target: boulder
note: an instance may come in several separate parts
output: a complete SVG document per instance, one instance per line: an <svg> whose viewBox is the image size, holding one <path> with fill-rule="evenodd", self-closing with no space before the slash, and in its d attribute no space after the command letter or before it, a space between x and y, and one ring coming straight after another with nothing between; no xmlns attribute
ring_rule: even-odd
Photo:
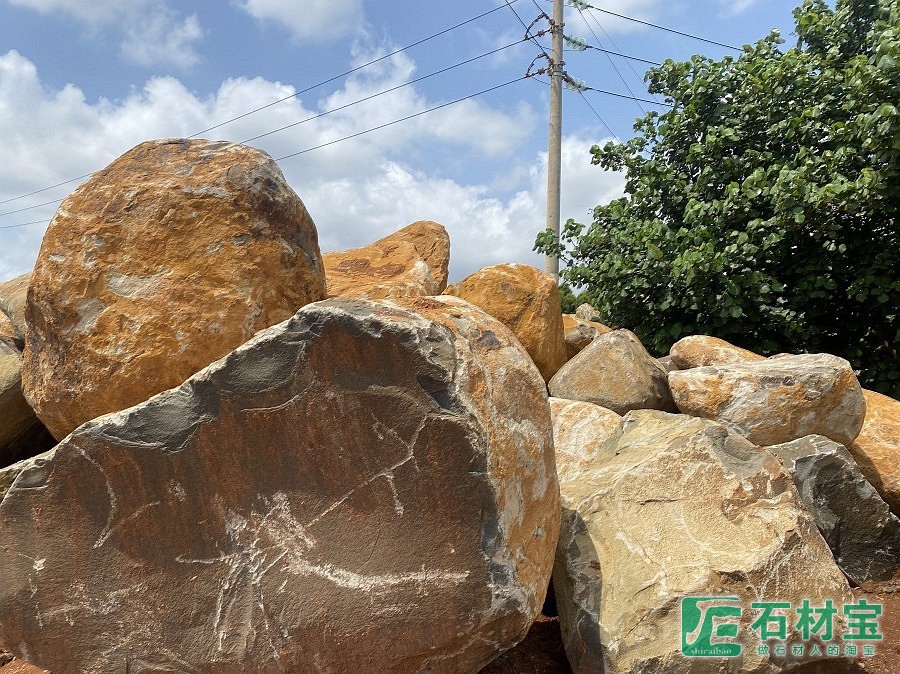
<svg viewBox="0 0 900 674"><path fill-rule="evenodd" d="M874 488L863 476L849 452L841 445L821 436L814 435L767 448L777 456L792 477L804 505L811 515L832 551L839 568L857 585L874 582L891 580L900 570L900 522Z"/></svg>
<svg viewBox="0 0 900 674"><path fill-rule="evenodd" d="M450 239L444 227L432 221L418 221L363 248L323 254L328 296L340 296L377 299L439 295L446 289L450 254Z"/></svg>
<svg viewBox="0 0 900 674"><path fill-rule="evenodd" d="M476 305L511 329L534 361L546 382L550 379L566 361L566 348L558 286L553 277L526 264L504 264L483 268L456 284L455 295Z"/></svg>
<svg viewBox="0 0 900 674"><path fill-rule="evenodd" d="M602 445L620 426L623 417L610 410L591 403L550 397L550 404L556 460L557 474L561 484L578 478L592 469L600 454Z"/></svg>
<svg viewBox="0 0 900 674"><path fill-rule="evenodd" d="M900 515L900 401L882 394L867 390L863 390L866 407L865 417L861 431L854 441L847 446L867 480L877 489L894 513Z"/></svg>
<svg viewBox="0 0 900 674"><path fill-rule="evenodd" d="M567 359L570 359L586 347L596 337L611 332L612 329L600 323L585 320L569 314L563 314L563 322L564 336L566 347Z"/></svg>
<svg viewBox="0 0 900 674"><path fill-rule="evenodd" d="M14 340L19 344L23 343L25 332L25 305L31 274L24 274L0 284L0 337L6 337Z"/></svg>
<svg viewBox="0 0 900 674"><path fill-rule="evenodd" d="M675 364L671 357L672 356L664 356L657 359L660 364L665 369L667 373L670 372L675 371L679 369Z"/></svg>
<svg viewBox="0 0 900 674"><path fill-rule="evenodd" d="M601 313L591 305L588 303L581 303L576 309L575 315L579 318L591 322L600 323L602 324L604 319Z"/></svg>
<svg viewBox="0 0 900 674"><path fill-rule="evenodd" d="M22 457L20 447L24 438L40 423L23 395L21 383L22 362L20 353L3 342L0 342L0 466L5 466Z"/></svg>
<svg viewBox="0 0 900 674"><path fill-rule="evenodd" d="M577 481L560 484L565 504L553 580L565 647L574 672L617 674L637 672L753 673L776 672L798 660L816 660L808 651L803 658L759 655L751 624L759 612L750 606L754 601L783 601L823 606L827 598L840 607L851 599L849 586L777 459L719 423L655 411L630 411L594 468ZM732 604L742 612L732 620L739 633L726 641L744 643L743 652L735 658L689 658L682 654L682 618L691 626L688 635L697 634L690 610L697 598L736 597ZM841 634L842 624L835 619L835 634ZM699 638L687 644L694 648Z"/></svg>
<svg viewBox="0 0 900 674"><path fill-rule="evenodd" d="M550 393L554 397L591 402L621 415L633 409L658 409L666 411L676 411L668 385L665 369L649 354L635 335L627 330L619 329L600 336L563 366L549 383Z"/></svg>
<svg viewBox="0 0 900 674"><path fill-rule="evenodd" d="M726 364L734 362L757 361L765 360L765 358L751 351L735 346L724 340L715 337L704 335L695 335L683 338L675 343L670 350L670 356L677 369L687 369L706 366Z"/></svg>
<svg viewBox="0 0 900 674"><path fill-rule="evenodd" d="M669 373L669 384L677 406L685 414L721 421L736 429L753 443L763 446L779 444L813 434L822 435L842 444L848 444L859 434L865 412L865 404L860 386L852 368L846 360L827 354L789 356L753 362L744 361L689 369Z"/></svg>
<svg viewBox="0 0 900 674"><path fill-rule="evenodd" d="M231 351L261 329L291 317L302 305L325 298L325 282L314 223L272 159L262 151L226 142L174 139L142 143L97 173L63 202L47 229L32 277L25 313L28 324L23 375L25 395L51 432L60 439L87 420L131 406L178 384L203 367Z"/></svg>
<svg viewBox="0 0 900 674"><path fill-rule="evenodd" d="M0 472L0 590L0 641L16 654L57 674L124 671L273 672L475 671L522 639L541 609L550 577L560 518L549 408L543 379L514 336L499 322L457 298L416 298L391 304L337 297L304 307L291 319L266 330L180 385L132 408L86 422L50 452Z"/></svg>

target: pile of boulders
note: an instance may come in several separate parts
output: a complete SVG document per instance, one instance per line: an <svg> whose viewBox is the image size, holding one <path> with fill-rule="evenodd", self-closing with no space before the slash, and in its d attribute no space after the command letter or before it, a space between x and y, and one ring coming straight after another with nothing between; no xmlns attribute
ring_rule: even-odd
<svg viewBox="0 0 900 674"><path fill-rule="evenodd" d="M273 161L260 151L224 142L169 140L143 143L91 178L64 202L48 228L34 272L0 286L0 649L52 672L462 672L509 671L528 659L506 653L556 619L540 616L550 587L569 664L575 672L775 672L820 661L847 666L847 650L826 658L827 639L814 640L821 652L770 654L749 646L732 659L693 659L686 653L680 603L686 597L727 597L733 602L851 603L855 587L890 588L900 577L900 402L862 389L847 361L825 354L764 357L707 336L683 338L663 359L650 355L633 332L611 328L590 305L563 316L556 281L527 264L488 266L448 288L449 236L437 222L418 221L361 249L321 255L312 219ZM739 627L749 632L754 614L746 610Z"/></svg>

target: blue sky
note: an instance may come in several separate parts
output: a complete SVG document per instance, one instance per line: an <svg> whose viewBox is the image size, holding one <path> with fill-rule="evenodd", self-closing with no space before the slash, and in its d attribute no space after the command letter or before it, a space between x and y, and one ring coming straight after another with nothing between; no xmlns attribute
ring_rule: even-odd
<svg viewBox="0 0 900 674"><path fill-rule="evenodd" d="M0 281L31 269L55 204L28 208L67 196L78 182L20 199L14 197L99 169L135 144L149 138L190 135L311 86L492 9L498 10L447 34L207 133L202 137L242 141L356 101L515 42L520 43L450 71L250 142L276 158L348 136L521 77L539 49L521 40L524 31L515 14L499 0L222 0L198 2L167 0L0 0L0 203ZM380 130L281 161L281 168L316 220L323 251L361 246L415 220L432 219L445 224L452 238L451 279L458 279L480 267L507 261L541 263L530 247L545 218L547 86L532 78ZM612 137L628 138L641 109L636 102L592 92L583 94L603 120L574 92L565 92L562 218L587 219L589 208L621 194L623 178L590 165L589 147ZM782 0L594 0L591 5L739 46L778 28L791 43L791 4ZM701 53L719 58L729 50L589 10L583 14L567 6L565 31L597 46L655 61ZM642 78L647 65L592 51L566 53L566 71L593 87L647 98ZM551 7L550 0L516 0L511 4L527 24Z"/></svg>

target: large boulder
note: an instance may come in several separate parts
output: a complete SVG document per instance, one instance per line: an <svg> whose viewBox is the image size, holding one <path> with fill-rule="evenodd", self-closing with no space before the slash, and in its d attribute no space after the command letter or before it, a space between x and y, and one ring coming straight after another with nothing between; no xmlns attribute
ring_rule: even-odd
<svg viewBox="0 0 900 674"><path fill-rule="evenodd" d="M14 340L18 343L23 343L25 332L25 307L28 287L30 282L31 274L24 274L0 284L0 337L6 337Z"/></svg>
<svg viewBox="0 0 900 674"><path fill-rule="evenodd" d="M837 564L856 585L891 580L900 572L900 519L891 513L888 506L862 474L849 452L841 445L821 436L809 436L784 444L768 447L779 459L792 477L804 505L810 513L833 553Z"/></svg>
<svg viewBox="0 0 900 674"><path fill-rule="evenodd" d="M685 369L736 362L765 360L765 358L751 351L735 346L724 340L715 337L704 335L696 335L683 338L676 342L670 349L670 356L677 369Z"/></svg>
<svg viewBox="0 0 900 674"><path fill-rule="evenodd" d="M593 339L601 335L609 333L612 329L600 323L590 321L582 319L577 316L569 314L563 314L563 322L564 336L566 345L567 359L571 359L593 341Z"/></svg>
<svg viewBox="0 0 900 674"><path fill-rule="evenodd" d="M0 340L0 468L27 456L33 455L51 446L42 425L23 395L21 381L22 358L19 352Z"/></svg>
<svg viewBox="0 0 900 674"><path fill-rule="evenodd" d="M604 319L601 313L590 304L588 303L581 303L576 309L575 315L580 318L587 321L594 322L602 324Z"/></svg>
<svg viewBox="0 0 900 674"><path fill-rule="evenodd" d="M865 404L860 386L851 365L845 360L828 354L814 354L778 357L754 362L743 361L676 371L668 374L670 387L678 408L685 414L722 421L737 430L754 443L763 446L779 444L813 434L822 435L842 444L849 444L860 432L865 412Z"/></svg>
<svg viewBox="0 0 900 674"><path fill-rule="evenodd" d="M849 588L816 526L802 507L795 488L774 455L755 446L717 422L654 411L629 412L596 466L579 480L560 484L564 500L563 520L553 578L565 646L574 673L621 674L637 672L756 673L781 671L781 666L804 658L759 655L750 625L758 612L750 607L754 601L787 601L799 606L804 598L819 607L829 598L839 607L851 600ZM745 644L740 655L728 658L689 658L682 654L682 618L692 625L683 601L694 597L736 597L741 612L737 638L726 640Z"/></svg>
<svg viewBox="0 0 900 674"><path fill-rule="evenodd" d="M455 295L478 306L510 328L532 358L547 382L567 360L559 292L557 284L553 277L529 265L521 264L502 264L481 269L458 283L453 291Z"/></svg>
<svg viewBox="0 0 900 674"><path fill-rule="evenodd" d="M590 402L622 415L633 409L657 409L667 411L676 411L669 389L666 370L658 361L649 354L635 335L628 330L620 329L595 338L590 344L565 364L549 382L550 394L555 397Z"/></svg>
<svg viewBox="0 0 900 674"><path fill-rule="evenodd" d="M273 672L362 672L475 671L524 637L542 606L552 566L560 515L547 394L540 374L509 330L476 308L455 298L403 300L403 305L335 297L303 308L290 320L270 328L180 385L132 408L85 423L50 452L0 473L0 644L57 674L124 671Z"/></svg>
<svg viewBox="0 0 900 674"><path fill-rule="evenodd" d="M158 392L177 385L204 366L228 353L261 329L287 319L302 305L325 298L324 276L314 223L272 159L262 151L226 142L175 139L142 143L97 173L62 203L45 235L31 281L26 308L27 332L23 376L24 393L41 419L58 439L89 419L137 404Z"/></svg>
<svg viewBox="0 0 900 674"><path fill-rule="evenodd" d="M436 222L418 221L363 248L323 254L328 295L376 299L439 295L446 289L450 254L450 240L445 228Z"/></svg>
<svg viewBox="0 0 900 674"><path fill-rule="evenodd" d="M900 515L900 401L882 394L867 390L862 390L866 405L865 417L861 431L854 441L846 446L853 456L867 480L876 488L895 513Z"/></svg>
<svg viewBox="0 0 900 674"><path fill-rule="evenodd" d="M601 449L604 443L620 426L623 417L612 411L591 403L550 397L550 407L552 420L557 472L560 484L577 479L593 469L595 462L599 460Z"/></svg>

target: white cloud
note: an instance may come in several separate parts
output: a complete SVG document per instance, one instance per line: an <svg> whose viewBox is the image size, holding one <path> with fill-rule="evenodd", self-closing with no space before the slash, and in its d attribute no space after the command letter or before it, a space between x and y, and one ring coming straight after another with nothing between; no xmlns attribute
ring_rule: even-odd
<svg viewBox="0 0 900 674"><path fill-rule="evenodd" d="M759 0L719 0L719 4L724 8L727 14L732 15L740 14L758 3Z"/></svg>
<svg viewBox="0 0 900 674"><path fill-rule="evenodd" d="M573 34L580 35L593 42L593 35L589 33L592 28L605 43L605 36L602 29L609 33L627 33L646 29L646 27L639 23L615 16L608 13L595 10L585 10L581 13L573 7L566 7L566 14L567 27ZM591 3L616 14L646 21L653 21L661 16L663 5L662 0L605 0L601 3ZM584 18L579 15L583 13Z"/></svg>
<svg viewBox="0 0 900 674"><path fill-rule="evenodd" d="M445 225L453 238L451 275L457 279L485 265L508 261L542 263L531 250L535 234L544 226L547 153L523 151L523 128L534 114L527 107L504 113L480 100L476 106L452 106L446 120L432 114L280 162L286 177L308 207L317 224L323 251L361 246L416 219L433 219ZM153 137L184 136L293 93L292 87L260 78L226 80L214 95L200 99L173 77L153 78L123 101L88 103L80 90L71 85L54 92L43 87L33 63L14 51L0 56L0 195L0 201L97 169L139 142ZM253 142L277 157L369 128L377 121L435 105L412 86L388 101L373 100ZM411 72L411 64L399 60L377 77L351 79L333 96L320 102L294 98L204 136L240 140L311 116L353 95L381 89L383 82L394 82ZM622 190L622 177L589 165L589 139L569 136L563 142L563 216L585 219L590 208ZM523 178L506 185L502 197L486 184L465 184L437 172L427 153L452 150L462 163L501 149L524 158L508 172ZM28 270L33 265L45 226L40 225L3 229L7 225L51 218L55 205L0 217L0 280ZM74 189L75 183L28 198L0 204L0 213L63 197ZM486 132L478 133L477 122L485 122Z"/></svg>
<svg viewBox="0 0 900 674"><path fill-rule="evenodd" d="M160 64L172 65L180 69L186 69L200 61L193 45L203 38L203 32L196 14L183 19L173 10L162 6L136 20L130 20L126 27L126 34L121 45L122 54L129 60L143 66L149 67Z"/></svg>
<svg viewBox="0 0 900 674"><path fill-rule="evenodd" d="M61 13L72 17L85 24L92 30L107 28L123 31L120 47L123 57L130 61L146 67L161 66L171 66L184 70L197 63L200 59L195 49L204 33L196 14L185 17L165 3L147 0L8 0L12 4L46 14Z"/></svg>
<svg viewBox="0 0 900 674"><path fill-rule="evenodd" d="M281 25L290 31L296 39L322 41L343 36L361 28L363 21L363 13L362 0L305 0L301 2L294 0L239 0L236 5L260 21L271 21Z"/></svg>

